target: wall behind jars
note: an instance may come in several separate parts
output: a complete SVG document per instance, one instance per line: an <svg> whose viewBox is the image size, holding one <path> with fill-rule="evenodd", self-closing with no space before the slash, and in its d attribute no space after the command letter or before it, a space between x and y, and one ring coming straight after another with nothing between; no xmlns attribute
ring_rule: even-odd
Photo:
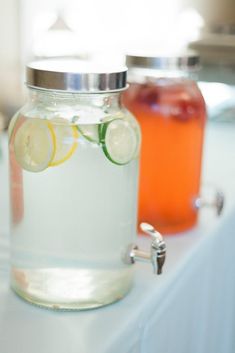
<svg viewBox="0 0 235 353"><path fill-rule="evenodd" d="M127 49L149 48L178 49L188 41L195 40L203 27L209 23L235 22L235 0L166 0L162 1L150 0L56 0L42 0L38 1L26 0L0 0L0 41L1 45L0 66L0 79L1 85L0 108L8 117L16 106L20 105L23 99L23 88L24 67L26 62L36 57L59 56L89 56L91 52L101 52L106 51L106 56L110 56L110 60L118 60Z"/></svg>
<svg viewBox="0 0 235 353"><path fill-rule="evenodd" d="M181 0L182 6L192 6L196 8L201 14L205 20L205 24L209 26L212 24L219 23L235 23L235 1L233 0Z"/></svg>
<svg viewBox="0 0 235 353"><path fill-rule="evenodd" d="M0 112L3 112L9 116L21 100L20 87L20 45L19 22L19 12L18 1L14 0L0 0Z"/></svg>

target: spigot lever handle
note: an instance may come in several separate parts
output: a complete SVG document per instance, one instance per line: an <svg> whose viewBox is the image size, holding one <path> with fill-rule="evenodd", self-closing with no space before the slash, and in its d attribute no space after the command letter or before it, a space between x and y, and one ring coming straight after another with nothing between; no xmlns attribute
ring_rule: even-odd
<svg viewBox="0 0 235 353"><path fill-rule="evenodd" d="M149 224L145 223L141 223L140 228L146 233L151 236L151 244L150 251L144 251L138 248L138 246L134 244L129 244L127 249L123 255L123 262L126 264L133 264L137 261L144 261L151 262L153 267L154 274L161 274L163 266L165 261L166 253L166 245L161 234L154 229L154 227Z"/></svg>
<svg viewBox="0 0 235 353"><path fill-rule="evenodd" d="M165 261L166 255L166 245L161 234L157 231L156 232L155 228L151 225L145 222L140 224L140 227L142 231L151 236L152 240L151 247L151 256L150 256L153 268L155 274L160 274L162 273L162 269Z"/></svg>
<svg viewBox="0 0 235 353"><path fill-rule="evenodd" d="M151 236L153 240L162 241L163 241L163 238L161 234L157 231L155 229L152 225L148 224L149 223L142 222L140 225L141 230L145 233Z"/></svg>

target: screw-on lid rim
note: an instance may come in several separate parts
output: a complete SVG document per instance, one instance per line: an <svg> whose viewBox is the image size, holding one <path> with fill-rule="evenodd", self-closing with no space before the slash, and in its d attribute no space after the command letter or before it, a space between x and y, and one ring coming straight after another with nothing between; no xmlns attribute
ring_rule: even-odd
<svg viewBox="0 0 235 353"><path fill-rule="evenodd" d="M200 58L198 54L192 51L190 51L180 55L166 55L152 56L132 55L128 54L126 57L126 61L128 69L137 68L155 69L160 70L176 69L187 70L197 70L200 66Z"/></svg>
<svg viewBox="0 0 235 353"><path fill-rule="evenodd" d="M116 68L110 68L98 66L93 63L79 60L50 59L48 60L36 61L27 65L26 70L26 83L29 87L48 90L65 91L83 93L91 93L106 92L124 90L126 87L126 80L127 68L124 66Z"/></svg>

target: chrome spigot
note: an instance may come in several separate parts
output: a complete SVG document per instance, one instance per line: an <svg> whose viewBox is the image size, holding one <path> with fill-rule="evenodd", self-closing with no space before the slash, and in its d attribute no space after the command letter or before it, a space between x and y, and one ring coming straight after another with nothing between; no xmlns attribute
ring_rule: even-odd
<svg viewBox="0 0 235 353"><path fill-rule="evenodd" d="M154 227L147 223L141 223L140 226L143 232L151 236L152 240L150 250L149 252L145 251L139 250L138 246L134 244L130 244L124 257L124 262L127 264L133 264L137 261L149 261L152 263L154 274L161 274L163 266L165 261L166 255L166 245L161 234L154 229Z"/></svg>
<svg viewBox="0 0 235 353"><path fill-rule="evenodd" d="M161 234L154 229L154 227L147 223L141 223L140 226L142 230L142 231L151 236L152 240L151 247L151 261L153 266L154 272L154 273L158 274L162 274L162 269L165 261L166 253L166 245Z"/></svg>
<svg viewBox="0 0 235 353"><path fill-rule="evenodd" d="M205 207L209 207L215 208L217 216L220 216L223 210L225 201L224 195L222 191L217 190L212 196L210 194L210 197L198 197L195 201L195 207L196 209L200 209Z"/></svg>

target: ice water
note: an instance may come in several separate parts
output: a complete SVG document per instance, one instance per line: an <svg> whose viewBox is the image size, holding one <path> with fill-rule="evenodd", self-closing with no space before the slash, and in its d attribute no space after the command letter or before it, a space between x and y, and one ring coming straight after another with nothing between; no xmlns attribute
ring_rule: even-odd
<svg viewBox="0 0 235 353"><path fill-rule="evenodd" d="M20 117L15 125L10 140L10 160L12 219L12 229L11 234L12 248L11 259L12 271L11 276L13 289L27 300L40 305L60 309L83 309L101 306L122 298L130 290L132 283L132 266L124 264L123 257L129 244L135 242L136 231L138 159L134 159L122 166L111 161L104 152L103 145L86 138L78 130L78 136L74 138L58 135L61 139L55 146L67 145L63 156L57 165L46 167L43 171L33 172L22 168L21 162L16 157L16 139L18 131L28 119ZM77 125L70 125L71 129L77 129ZM36 144L31 148L42 148ZM56 121L52 127L56 129ZM93 129L99 129L98 125Z"/></svg>

